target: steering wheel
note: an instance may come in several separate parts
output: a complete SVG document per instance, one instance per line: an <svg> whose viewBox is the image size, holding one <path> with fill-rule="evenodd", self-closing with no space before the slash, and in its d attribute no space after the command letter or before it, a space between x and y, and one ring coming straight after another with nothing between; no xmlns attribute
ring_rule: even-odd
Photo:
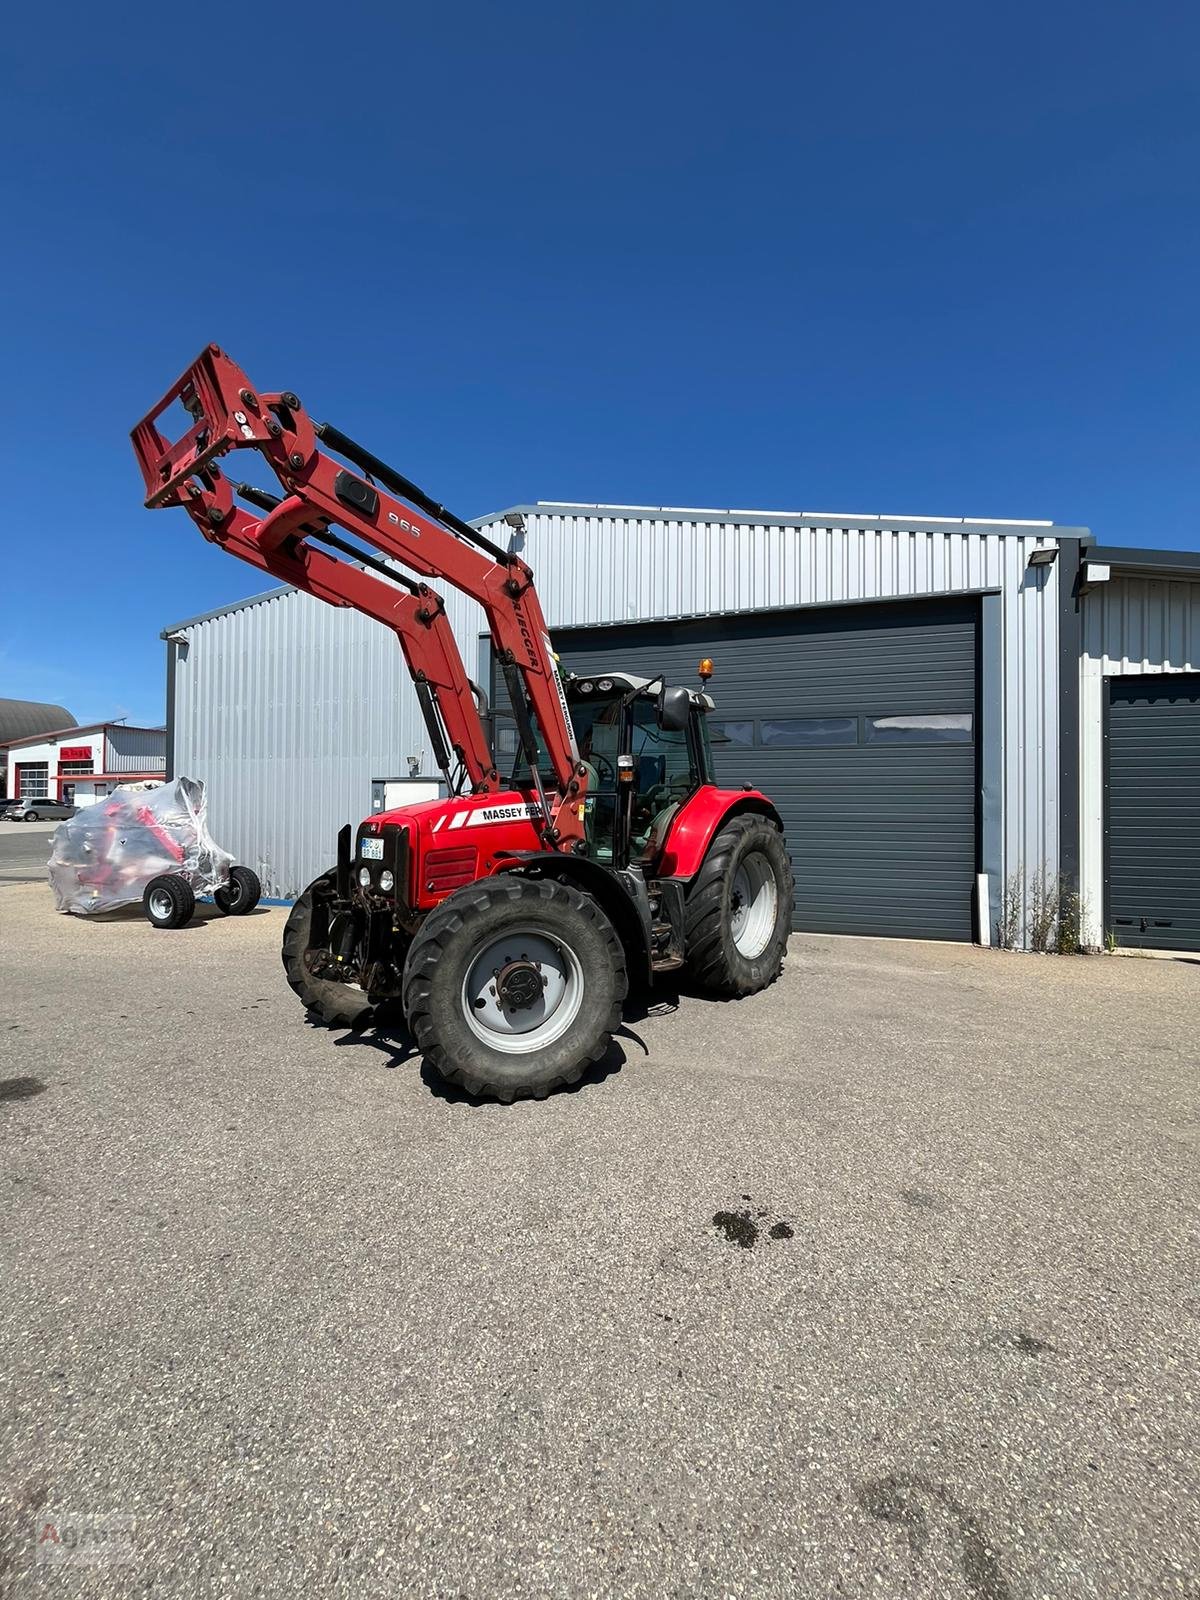
<svg viewBox="0 0 1200 1600"><path fill-rule="evenodd" d="M605 754L593 751L581 758L585 764L590 765L596 773L597 782L601 781L605 775L601 770L601 767L606 768L608 777L616 784L616 766Z"/></svg>

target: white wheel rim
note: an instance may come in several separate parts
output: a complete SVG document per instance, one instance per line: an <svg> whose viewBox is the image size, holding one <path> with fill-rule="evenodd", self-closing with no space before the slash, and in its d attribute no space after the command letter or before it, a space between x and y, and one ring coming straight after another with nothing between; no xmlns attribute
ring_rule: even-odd
<svg viewBox="0 0 1200 1600"><path fill-rule="evenodd" d="M738 865L734 875L731 900L731 930L735 947L744 958L754 960L763 953L771 940L777 916L778 894L774 871L769 860L762 852L754 851L747 854Z"/></svg>
<svg viewBox="0 0 1200 1600"><path fill-rule="evenodd" d="M173 913L173 902L165 890L154 890L150 897L150 908L153 915L162 920L167 918Z"/></svg>
<svg viewBox="0 0 1200 1600"><path fill-rule="evenodd" d="M540 1050L555 1042L570 1028L580 1010L584 993L583 971L576 953L563 941L524 924L489 940L470 963L461 990L462 1011L472 1032L491 1048L506 1054L525 1054ZM529 1005L502 1004L500 980L506 969L532 985L534 973L541 982L541 992Z"/></svg>

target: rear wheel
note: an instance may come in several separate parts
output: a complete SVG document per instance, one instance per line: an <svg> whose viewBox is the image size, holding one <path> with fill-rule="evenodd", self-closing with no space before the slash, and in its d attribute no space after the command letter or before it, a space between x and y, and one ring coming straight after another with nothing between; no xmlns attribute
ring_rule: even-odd
<svg viewBox="0 0 1200 1600"><path fill-rule="evenodd" d="M189 882L180 876L168 874L156 877L147 884L143 896L144 913L154 927L172 929L184 926L191 920L195 909L195 895Z"/></svg>
<svg viewBox="0 0 1200 1600"><path fill-rule="evenodd" d="M256 907L261 896L261 884L257 875L250 869L240 866L230 868L228 883L214 891L214 901L219 910L228 915L246 915Z"/></svg>
<svg viewBox="0 0 1200 1600"><path fill-rule="evenodd" d="M769 985L779 974L791 925L794 880L782 833L771 820L757 814L737 817L720 829L700 870L689 889L685 910L687 967L695 981L712 992L732 996L752 993Z"/></svg>
<svg viewBox="0 0 1200 1600"><path fill-rule="evenodd" d="M288 982L307 1008L331 1026L353 1027L369 1020L374 1010L373 1001L359 984L329 979L315 971L328 956L331 907L336 895L336 871L330 870L311 883L294 905L285 926L282 948L282 958Z"/></svg>
<svg viewBox="0 0 1200 1600"><path fill-rule="evenodd" d="M543 1097L553 1089L574 1083L603 1055L619 1022L627 985L624 953L610 922L594 901L565 883L506 875L459 890L429 914L414 940L405 969L404 1006L409 1025L427 1060L442 1077L472 1093L508 1101L525 1096Z"/></svg>

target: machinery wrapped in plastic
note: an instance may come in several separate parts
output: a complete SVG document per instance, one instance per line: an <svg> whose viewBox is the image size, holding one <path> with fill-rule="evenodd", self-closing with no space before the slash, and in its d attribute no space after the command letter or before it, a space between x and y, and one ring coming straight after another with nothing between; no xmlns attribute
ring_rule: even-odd
<svg viewBox="0 0 1200 1600"><path fill-rule="evenodd" d="M204 784L197 780L181 778L154 786L120 788L60 824L54 833L48 871L58 911L83 915L109 911L122 906L141 904L150 881L167 874L185 880L195 894L212 893L228 883L234 858L219 847L208 833Z"/></svg>

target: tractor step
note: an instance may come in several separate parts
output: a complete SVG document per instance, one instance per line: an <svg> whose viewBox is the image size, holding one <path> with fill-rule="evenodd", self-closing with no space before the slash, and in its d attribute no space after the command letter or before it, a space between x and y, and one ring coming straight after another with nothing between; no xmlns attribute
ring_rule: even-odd
<svg viewBox="0 0 1200 1600"><path fill-rule="evenodd" d="M685 964L679 927L670 920L657 920L651 924L651 968L656 973L676 970Z"/></svg>
<svg viewBox="0 0 1200 1600"><path fill-rule="evenodd" d="M658 881L654 886L653 901L657 914L651 924L651 968L656 973L676 970L685 964L684 903L682 888L678 883L668 879Z"/></svg>

